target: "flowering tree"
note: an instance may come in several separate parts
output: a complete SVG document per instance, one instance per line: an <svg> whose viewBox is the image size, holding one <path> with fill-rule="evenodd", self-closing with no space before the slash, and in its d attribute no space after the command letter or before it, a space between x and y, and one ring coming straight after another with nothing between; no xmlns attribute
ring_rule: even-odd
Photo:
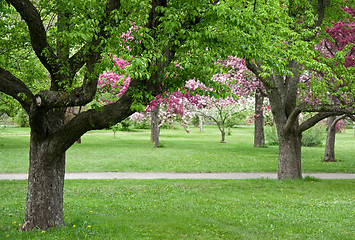
<svg viewBox="0 0 355 240"><path fill-rule="evenodd" d="M246 59L246 65L264 85L270 103L278 134L279 144L278 179L293 179L302 177L301 162L301 141L302 133L320 121L330 116L354 113L354 80L350 77L354 67L343 68L335 75L331 67L337 64L335 60L344 60L344 54L349 47L339 52L334 60L319 57L313 46L319 43L320 35L325 33L325 24L330 24L345 15L340 12L341 1L332 4L328 1L302 1L270 1L260 4L256 1L244 3L243 13L230 1L225 1L219 5L221 11L219 21L232 23L233 27L223 30L229 34L225 39L230 39L230 46L234 47L235 55ZM319 99L319 104L310 104L299 100L299 90L307 85L302 83L302 74L312 69L314 69L322 73L324 79L334 78L334 81L322 81L314 77L309 80L310 91ZM347 97L336 103L330 103L329 98L329 92L338 96L346 92ZM300 112L315 112L314 116L301 123L299 121ZM242 18L250 20L249 31L244 31ZM347 85L342 85L337 94L333 91L338 81L343 81ZM346 1L346 6L353 7L354 2Z"/></svg>
<svg viewBox="0 0 355 240"><path fill-rule="evenodd" d="M179 117L182 125L189 133L188 122L192 117L201 115L215 122L220 130L222 138L220 142L225 142L225 131L226 121L236 113L246 107L246 99L250 97L257 88L261 86L261 82L257 80L251 72L245 67L245 60L230 56L227 60L219 61L220 66L225 69L225 73L214 75L212 79L213 85L209 88L199 81L194 79L187 81L184 87L180 91L167 93L163 95L159 95L147 106L146 113L159 106L160 110L163 109L160 113L161 125L166 122L170 122ZM136 113L130 119L135 120L144 121L148 115L140 113Z"/></svg>
<svg viewBox="0 0 355 240"><path fill-rule="evenodd" d="M199 0L190 2L158 0L118 1L113 0L101 1L67 1L59 0L53 1L7 0L0 2L0 92L18 101L29 116L31 131L28 186L25 221L20 228L24 230L64 226L63 207L63 195L66 151L86 132L95 129L101 129L117 123L148 104L153 97L165 91L173 91L184 85L183 79L198 77L208 80L214 72L213 62L217 59L225 56L223 45L216 41L218 33L210 30L216 2ZM99 74L104 71L113 54L131 61L124 70L131 79L127 91L116 101L79 113L67 122L64 121L67 107L83 107L94 100L98 88ZM130 41L127 48L118 48L125 43L116 39L131 27L133 22L140 27L134 37L135 41ZM33 72L36 65L44 77L44 84L38 84L39 76L28 80L25 69ZM178 59L184 70L176 71L175 75L166 77L166 72L172 72ZM31 52L31 58L24 58L24 52ZM13 61L14 53L20 56L17 61ZM107 74L106 78L114 77ZM33 89L34 84L39 89Z"/></svg>
<svg viewBox="0 0 355 240"><path fill-rule="evenodd" d="M343 10L349 14L348 18L339 21L332 26L326 29L327 35L317 47L317 48L324 57L324 58L333 60L335 59L336 63L332 68L335 74L339 75L339 79L343 78L342 68L347 68L354 67L355 63L354 59L355 55L355 23L354 19L355 15L355 10L350 7L343 7ZM336 127L339 125L339 121L347 117L354 118L354 115L342 115L340 116L333 116L328 118L327 125L327 136L324 159L325 162L332 162L336 161L334 148L335 146L335 134L337 131ZM336 103L340 101L345 102L349 101L352 97L348 98L349 91L343 92L339 92L339 88L340 90L346 82L342 82L334 84L333 91L338 95L331 97L332 102ZM343 51L341 55L345 59L338 59L337 53ZM332 78L331 81L335 81Z"/></svg>

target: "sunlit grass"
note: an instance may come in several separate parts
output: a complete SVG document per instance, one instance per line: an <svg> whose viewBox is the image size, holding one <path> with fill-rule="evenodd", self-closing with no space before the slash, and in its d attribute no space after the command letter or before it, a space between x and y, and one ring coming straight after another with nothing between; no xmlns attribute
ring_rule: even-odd
<svg viewBox="0 0 355 240"><path fill-rule="evenodd" d="M227 144L220 143L220 134L216 126L206 126L203 133L199 132L197 128L192 128L192 132L188 134L183 129L173 130L162 129L160 140L163 148L155 149L150 141L150 130L135 132L118 132L115 140L111 131L95 131L95 134L91 133L85 134L82 138L82 143L73 145L67 152L67 172L112 171L164 171L187 172L277 172L278 147L274 146L258 149L253 147L253 127L247 127L233 128L231 136L227 136ZM336 141L336 156L338 162L325 164L322 160L324 155L324 147L302 147L302 164L303 172L355 172L355 140L352 129L347 129L347 133L337 134ZM29 129L9 128L1 135L0 144L0 172L27 172L28 168L29 136L22 136ZM20 136L12 136L19 133Z"/></svg>
<svg viewBox="0 0 355 240"><path fill-rule="evenodd" d="M355 215L355 180L326 180L310 181L313 179L294 181L282 181L261 179L259 180L69 180L65 181L64 208L66 227L59 229L51 229L47 231L19 232L18 230L24 219L26 188L26 181L1 181L0 188L0 239L189 239L349 239L353 239L355 229L353 222Z"/></svg>

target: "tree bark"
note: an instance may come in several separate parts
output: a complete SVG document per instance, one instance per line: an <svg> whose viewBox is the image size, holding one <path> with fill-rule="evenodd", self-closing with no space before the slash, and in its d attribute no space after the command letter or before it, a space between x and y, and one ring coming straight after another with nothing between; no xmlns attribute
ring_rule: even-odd
<svg viewBox="0 0 355 240"><path fill-rule="evenodd" d="M257 89L255 95L255 113L254 132L254 147L258 148L259 147L266 147L265 143L264 130L264 120L263 105L264 97L259 89Z"/></svg>
<svg viewBox="0 0 355 240"><path fill-rule="evenodd" d="M335 120L336 117L329 117L327 123L327 133L326 144L325 149L324 162L335 162L335 149L334 151L335 145L335 137L336 133L335 124L333 127L332 124Z"/></svg>
<svg viewBox="0 0 355 240"><path fill-rule="evenodd" d="M334 162L336 161L335 156L335 142L336 130L336 126L337 122L343 118L343 116L339 117L332 116L328 118L327 123L327 133L326 144L325 149L324 162Z"/></svg>
<svg viewBox="0 0 355 240"><path fill-rule="evenodd" d="M64 124L64 111L58 110L45 113L42 120L42 126L32 126L30 144L30 161L28 182L26 208L25 221L21 228L22 230L35 229L33 228L46 229L53 227L60 227L64 225L63 214L63 193L65 169L65 152L58 152L54 154L50 154L50 136L60 127ZM32 124L37 124L36 121L32 121ZM42 130L37 132L35 129Z"/></svg>
<svg viewBox="0 0 355 240"><path fill-rule="evenodd" d="M160 146L159 139L159 108L158 106L151 110L151 142L154 142L155 144L155 148L157 148Z"/></svg>
<svg viewBox="0 0 355 240"><path fill-rule="evenodd" d="M226 143L225 138L225 132L224 127L222 131L221 129L221 133L222 137L221 143Z"/></svg>
<svg viewBox="0 0 355 240"><path fill-rule="evenodd" d="M278 168L278 179L295 179L302 178L301 161L301 141L302 135L293 130L288 133L283 132L282 130L278 130L279 147Z"/></svg>

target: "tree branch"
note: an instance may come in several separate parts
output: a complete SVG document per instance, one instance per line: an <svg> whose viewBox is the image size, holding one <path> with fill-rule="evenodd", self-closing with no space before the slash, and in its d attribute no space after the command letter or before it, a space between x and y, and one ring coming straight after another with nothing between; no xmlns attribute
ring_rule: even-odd
<svg viewBox="0 0 355 240"><path fill-rule="evenodd" d="M50 73L52 75L58 71L58 68L56 64L57 57L50 46L47 41L46 32L43 23L39 14L35 6L28 0L5 0L13 6L25 21L28 27L31 41L31 45L37 56L41 62Z"/></svg>
<svg viewBox="0 0 355 240"><path fill-rule="evenodd" d="M85 133L90 130L106 128L114 124L123 120L132 114L133 112L130 107L133 101L133 97L131 96L124 95L115 103L110 104L106 105L100 109L95 110L93 109L80 113L67 123L59 130L53 135L51 140L53 140L48 143L54 145L49 148L51 150L51 154L55 154L57 152L63 152L67 150L73 144Z"/></svg>
<svg viewBox="0 0 355 240"><path fill-rule="evenodd" d="M303 132L312 127L317 123L322 120L329 117L334 116L340 115L338 113L334 112L321 112L310 118L301 124L298 129L298 133L299 133Z"/></svg>
<svg viewBox="0 0 355 240"><path fill-rule="evenodd" d="M337 116L339 117L335 118L330 127L330 128L334 128L338 121L341 121L339 120L343 119L347 117L347 115L340 115L342 116Z"/></svg>
<svg viewBox="0 0 355 240"><path fill-rule="evenodd" d="M289 116L286 123L284 127L285 131L289 131L292 127L294 123L297 119L299 114L302 112L318 112L318 114L313 117L309 119L305 122L301 124L298 131L302 132L306 130L314 125L319 121L325 118L332 116L337 116L345 114L354 114L354 107L350 106L344 107L346 106L334 105L324 105L312 106L305 104L301 104L296 107ZM312 121L317 121L313 123Z"/></svg>
<svg viewBox="0 0 355 240"><path fill-rule="evenodd" d="M14 76L8 71L0 67L0 91L5 93L6 94L11 96L18 101L19 101L26 111L29 112L32 103L34 98L33 94L25 84L20 80Z"/></svg>

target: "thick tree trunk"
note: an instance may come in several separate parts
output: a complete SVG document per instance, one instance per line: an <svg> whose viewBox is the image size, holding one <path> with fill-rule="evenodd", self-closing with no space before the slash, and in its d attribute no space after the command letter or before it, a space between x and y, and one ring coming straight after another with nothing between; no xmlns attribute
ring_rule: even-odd
<svg viewBox="0 0 355 240"><path fill-rule="evenodd" d="M264 130L264 119L263 106L264 96L259 92L261 91L257 89L256 91L255 98L255 113L254 132L254 147L266 147L265 143Z"/></svg>
<svg viewBox="0 0 355 240"><path fill-rule="evenodd" d="M46 229L52 227L59 227L64 225L63 214L63 193L65 169L65 154L60 154L50 162L42 162L42 157L46 158L44 155L46 142L39 142L32 138L31 141L29 177L28 178L28 185L25 221L21 228L25 230L35 228Z"/></svg>
<svg viewBox="0 0 355 240"><path fill-rule="evenodd" d="M50 151L49 146L54 146L49 144L51 140L50 137L64 122L64 111L52 111L49 113L45 113L42 117L42 121L37 121L36 126L32 125L30 145L30 161L28 183L26 206L25 222L22 226L22 230L30 230L35 228L46 229L53 227L59 227L64 225L63 214L63 193L65 169L65 152L61 153L49 154L53 151Z"/></svg>
<svg viewBox="0 0 355 240"><path fill-rule="evenodd" d="M159 107L157 107L151 110L151 142L154 142L155 144L155 148L158 148L160 144L159 141Z"/></svg>
<svg viewBox="0 0 355 240"><path fill-rule="evenodd" d="M335 162L335 137L336 133L335 124L336 118L334 115L333 117L329 117L327 121L327 134L325 150L324 161L327 162Z"/></svg>
<svg viewBox="0 0 355 240"><path fill-rule="evenodd" d="M292 132L278 134L279 138L279 150L278 173L278 179L295 179L302 178L301 161L301 135L297 135L293 130Z"/></svg>

